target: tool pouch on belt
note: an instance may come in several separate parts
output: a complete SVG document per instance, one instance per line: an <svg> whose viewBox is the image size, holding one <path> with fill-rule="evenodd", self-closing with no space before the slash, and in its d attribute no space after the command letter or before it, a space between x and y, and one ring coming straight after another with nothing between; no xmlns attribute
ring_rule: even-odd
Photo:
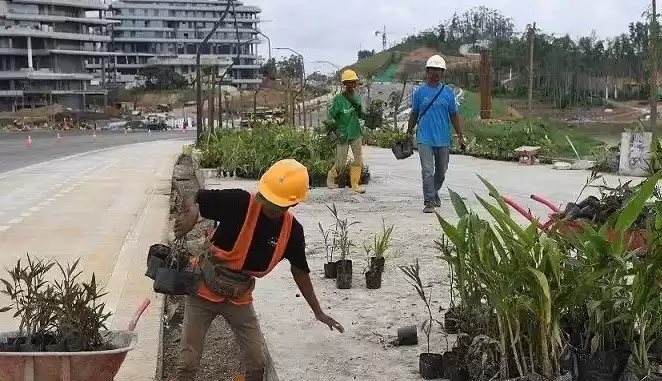
<svg viewBox="0 0 662 381"><path fill-rule="evenodd" d="M214 263L208 259L202 260L202 271L203 277L208 289L218 296L225 298L232 299L239 297L254 290L255 281L254 277L245 273L231 270L219 264Z"/></svg>

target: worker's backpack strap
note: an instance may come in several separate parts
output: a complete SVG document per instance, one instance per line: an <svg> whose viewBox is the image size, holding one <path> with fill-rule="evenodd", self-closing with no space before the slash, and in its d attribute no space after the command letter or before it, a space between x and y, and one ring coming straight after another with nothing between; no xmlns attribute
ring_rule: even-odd
<svg viewBox="0 0 662 381"><path fill-rule="evenodd" d="M241 271L233 271L216 262L212 256L202 261L202 270L203 278L208 289L214 294L220 297L230 299L235 299L251 293L255 285L255 278L252 276Z"/></svg>
<svg viewBox="0 0 662 381"><path fill-rule="evenodd" d="M428 103L421 113L421 114L418 115L417 124L419 123L422 118L439 97L443 91L446 85L444 84L443 84L440 89L431 101L432 102Z"/></svg>

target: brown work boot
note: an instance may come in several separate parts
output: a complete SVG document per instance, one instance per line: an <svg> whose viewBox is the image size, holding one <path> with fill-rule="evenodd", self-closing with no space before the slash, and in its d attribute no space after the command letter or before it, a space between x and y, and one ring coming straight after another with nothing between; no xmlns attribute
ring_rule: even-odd
<svg viewBox="0 0 662 381"><path fill-rule="evenodd" d="M426 203L422 212L428 214L436 212L435 211L435 206L433 202L429 202L431 203Z"/></svg>

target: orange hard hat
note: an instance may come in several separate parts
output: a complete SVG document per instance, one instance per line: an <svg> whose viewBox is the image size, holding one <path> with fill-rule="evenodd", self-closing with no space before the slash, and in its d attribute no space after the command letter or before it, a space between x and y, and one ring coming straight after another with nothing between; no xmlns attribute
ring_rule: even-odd
<svg viewBox="0 0 662 381"><path fill-rule="evenodd" d="M307 168L297 161L293 159L285 159L275 163L264 173L259 182L258 187L259 193L269 202L279 207L289 207L307 199L309 187L309 177Z"/></svg>

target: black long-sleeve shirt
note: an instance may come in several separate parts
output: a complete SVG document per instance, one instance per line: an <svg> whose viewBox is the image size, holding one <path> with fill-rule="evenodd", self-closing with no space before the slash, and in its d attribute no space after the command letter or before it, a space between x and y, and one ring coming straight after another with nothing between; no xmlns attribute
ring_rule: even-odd
<svg viewBox="0 0 662 381"><path fill-rule="evenodd" d="M199 206L200 215L205 218L217 221L218 226L211 242L220 249L228 251L232 249L244 223L250 202L250 193L241 189L225 189L223 190L199 190L197 194L197 202ZM243 268L245 270L260 272L267 269L272 259L274 251L280 235L283 219L274 220L264 215L260 214L249 250ZM294 218L292 222L292 226L289 240L287 244L283 258L287 258L291 265L307 273L310 271L305 254L305 239L302 225Z"/></svg>

